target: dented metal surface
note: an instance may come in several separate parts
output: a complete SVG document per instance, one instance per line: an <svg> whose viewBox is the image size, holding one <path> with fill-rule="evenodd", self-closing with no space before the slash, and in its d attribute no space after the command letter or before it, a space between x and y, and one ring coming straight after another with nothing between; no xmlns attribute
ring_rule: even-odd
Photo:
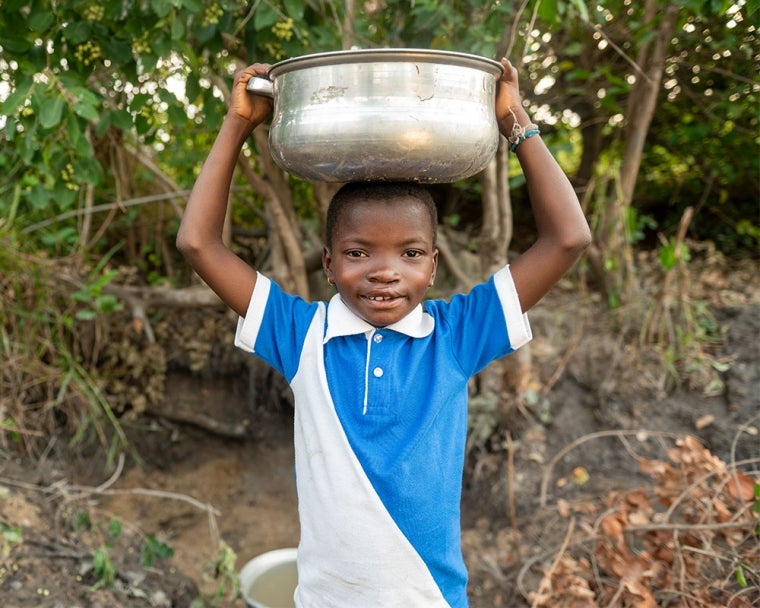
<svg viewBox="0 0 760 608"><path fill-rule="evenodd" d="M250 88L274 97L274 111L270 132L270 148L274 159L283 170L303 179L331 182L367 180L412 180L424 182L451 182L471 176L483 169L496 152L499 136L494 113L496 82L502 71L501 65L490 59L459 53L410 49L377 49L316 54L287 60L273 65L268 74L271 83L251 83Z"/></svg>

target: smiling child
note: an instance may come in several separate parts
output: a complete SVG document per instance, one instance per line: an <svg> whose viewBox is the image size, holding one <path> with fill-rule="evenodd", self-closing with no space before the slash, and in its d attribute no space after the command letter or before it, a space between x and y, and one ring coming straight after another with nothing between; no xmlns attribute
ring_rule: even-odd
<svg viewBox="0 0 760 608"><path fill-rule="evenodd" d="M467 607L467 574L460 547L460 502L467 424L467 385L470 378L494 360L515 350L532 339L526 312L569 270L590 240L589 228L570 183L539 136L524 136L535 129L520 102L516 69L505 59L497 94L496 113L501 133L510 138L526 179L538 233L537 241L517 259L466 294L455 294L449 301L423 299L435 276L439 256L435 245L437 214L429 190L418 183L355 183L342 186L328 208L323 268L336 293L329 302L310 302L288 294L231 252L222 242L222 229L235 162L248 135L271 113L271 100L249 94L245 88L251 76L265 74L268 66L258 63L236 74L229 111L190 196L176 244L205 282L240 316L235 341L238 346L268 362L288 380L295 397L295 452L301 538L298 549L298 587L294 597L298 607Z"/></svg>

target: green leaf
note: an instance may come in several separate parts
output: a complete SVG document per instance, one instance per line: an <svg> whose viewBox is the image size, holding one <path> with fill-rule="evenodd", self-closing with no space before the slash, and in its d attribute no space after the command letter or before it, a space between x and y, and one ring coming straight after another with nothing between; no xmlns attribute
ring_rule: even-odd
<svg viewBox="0 0 760 608"><path fill-rule="evenodd" d="M171 29L171 39L174 41L180 40L184 37L185 33L185 27L183 22L179 19L174 18L172 22Z"/></svg>
<svg viewBox="0 0 760 608"><path fill-rule="evenodd" d="M92 105L88 103L81 101L77 101L73 106L73 111L79 116L87 120L96 121L98 120L100 115L96 108Z"/></svg>
<svg viewBox="0 0 760 608"><path fill-rule="evenodd" d="M99 579L99 584L104 585L108 587L112 587L115 581L116 570L105 547L99 547L93 555L93 569L96 575Z"/></svg>
<svg viewBox="0 0 760 608"><path fill-rule="evenodd" d="M171 11L172 7L172 3L168 0L151 0L150 4L152 8L156 15L160 18L164 17Z"/></svg>
<svg viewBox="0 0 760 608"><path fill-rule="evenodd" d="M139 58L140 72L144 74L149 72L153 70L156 66L158 61L158 56L152 53L143 53Z"/></svg>
<svg viewBox="0 0 760 608"><path fill-rule="evenodd" d="M27 53L32 47L32 43L23 38L7 38L2 41L3 50L13 55L22 55Z"/></svg>
<svg viewBox="0 0 760 608"><path fill-rule="evenodd" d="M185 85L185 92L188 100L192 103L194 103L200 93L200 88L199 79L195 72L191 72L187 77Z"/></svg>
<svg viewBox="0 0 760 608"><path fill-rule="evenodd" d="M537 9L538 13L537 13L541 20L547 23L558 23L560 17L556 0L545 0L540 2Z"/></svg>
<svg viewBox="0 0 760 608"><path fill-rule="evenodd" d="M95 301L95 304L98 310L103 313L108 313L120 310L121 309L119 300L113 294L104 294L97 297Z"/></svg>
<svg viewBox="0 0 760 608"><path fill-rule="evenodd" d="M260 31L264 29L269 28L277 22L278 18L278 13L268 4L262 2L254 14L254 27L256 31Z"/></svg>
<svg viewBox="0 0 760 608"><path fill-rule="evenodd" d="M24 103L28 96L29 89L22 89L18 87L11 93L0 106L0 109L4 115L10 115L14 114L18 107Z"/></svg>
<svg viewBox="0 0 760 608"><path fill-rule="evenodd" d="M90 38L91 30L90 24L85 22L74 22L66 25L64 29L64 35L68 40L70 42L74 44L80 44L86 41Z"/></svg>
<svg viewBox="0 0 760 608"><path fill-rule="evenodd" d="M121 65L132 61L132 49L131 44L123 40L107 39L102 42L104 56L105 55L113 62Z"/></svg>
<svg viewBox="0 0 760 608"><path fill-rule="evenodd" d="M72 147L76 150L78 154L85 154L89 152L89 143L83 135L79 122L74 114L69 114L66 119L66 123L69 141Z"/></svg>
<svg viewBox="0 0 760 608"><path fill-rule="evenodd" d="M584 0L570 0L570 4L575 7L582 21L587 22L589 21L589 16L588 9Z"/></svg>
<svg viewBox="0 0 760 608"><path fill-rule="evenodd" d="M736 579L739 586L743 588L747 588L748 584L745 576L743 567L740 563L736 570Z"/></svg>
<svg viewBox="0 0 760 608"><path fill-rule="evenodd" d="M168 108L167 112L169 120L172 124L182 126L187 120L187 116L184 110L180 107L176 105L172 105Z"/></svg>
<svg viewBox="0 0 760 608"><path fill-rule="evenodd" d="M115 519L111 519L108 524L108 533L111 538L114 539L118 538L120 535L122 530L122 526L120 522Z"/></svg>
<svg viewBox="0 0 760 608"><path fill-rule="evenodd" d="M91 150L88 149L88 154L76 158L74 162L74 170L77 178L94 185L101 183L103 176L102 166L91 157Z"/></svg>
<svg viewBox="0 0 760 608"><path fill-rule="evenodd" d="M43 102L39 112L39 118L40 124L43 128L50 129L60 124L62 117L63 110L65 105L65 99L61 96L57 96L52 99Z"/></svg>
<svg viewBox="0 0 760 608"><path fill-rule="evenodd" d="M124 130L128 130L132 128L134 124L132 116L128 111L121 109L112 111L111 115L111 119L114 126L120 129Z"/></svg>
<svg viewBox="0 0 760 608"><path fill-rule="evenodd" d="M95 311L88 309L83 310L76 311L75 318L80 321L91 321L95 319L97 315Z"/></svg>
<svg viewBox="0 0 760 608"><path fill-rule="evenodd" d="M52 12L33 12L28 19L27 25L31 31L41 33L46 31L54 21L55 17Z"/></svg>
<svg viewBox="0 0 760 608"><path fill-rule="evenodd" d="M151 96L145 93L141 93L134 95L134 96L131 102L131 109L136 112L138 112L151 100Z"/></svg>
<svg viewBox="0 0 760 608"><path fill-rule="evenodd" d="M150 567L153 563L154 558L165 559L173 557L174 551L172 547L158 540L153 535L148 535L145 539L141 553L141 562L144 567Z"/></svg>
<svg viewBox="0 0 760 608"><path fill-rule="evenodd" d="M305 3L301 0L285 0L284 2L285 14L292 19L297 22L301 19L304 13Z"/></svg>

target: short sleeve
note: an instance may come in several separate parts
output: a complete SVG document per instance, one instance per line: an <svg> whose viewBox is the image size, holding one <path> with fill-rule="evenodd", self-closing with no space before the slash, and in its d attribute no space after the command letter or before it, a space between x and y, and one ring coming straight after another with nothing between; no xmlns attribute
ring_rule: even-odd
<svg viewBox="0 0 760 608"><path fill-rule="evenodd" d="M442 325L451 345L452 355L467 375L474 375L494 360L512 352L533 339L527 316L522 312L518 296L508 266L492 276L487 282L477 285L467 294L456 294L448 303L438 300L426 303L426 309Z"/></svg>
<svg viewBox="0 0 760 608"><path fill-rule="evenodd" d="M277 284L267 277L259 273L245 317L239 318L235 337L235 345L244 350L255 355L268 363L277 370L290 382L297 371L304 340L319 303L310 303L299 297L285 293Z"/></svg>

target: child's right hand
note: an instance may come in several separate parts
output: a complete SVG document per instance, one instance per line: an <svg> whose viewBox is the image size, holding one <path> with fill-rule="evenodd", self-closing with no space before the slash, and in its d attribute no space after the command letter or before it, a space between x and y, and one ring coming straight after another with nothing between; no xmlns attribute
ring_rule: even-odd
<svg viewBox="0 0 760 608"><path fill-rule="evenodd" d="M248 124L251 130L266 119L273 109L273 102L270 98L247 91L246 87L249 80L255 76L265 76L270 66L269 64L256 63L239 71L235 74L228 112L228 116L240 118Z"/></svg>

